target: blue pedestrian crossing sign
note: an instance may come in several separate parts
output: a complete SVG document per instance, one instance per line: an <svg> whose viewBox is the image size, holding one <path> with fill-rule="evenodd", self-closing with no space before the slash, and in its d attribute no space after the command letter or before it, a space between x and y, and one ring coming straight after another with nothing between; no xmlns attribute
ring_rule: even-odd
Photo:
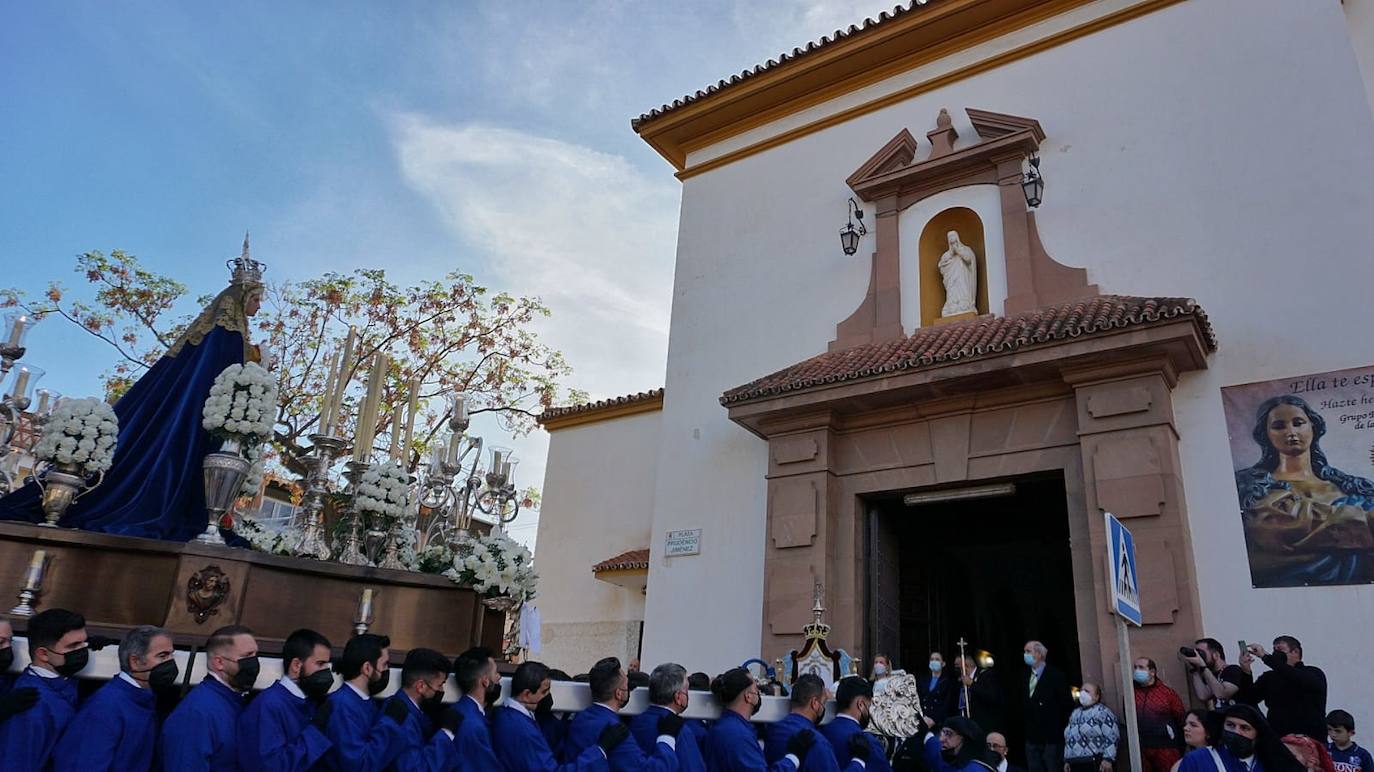
<svg viewBox="0 0 1374 772"><path fill-rule="evenodd" d="M1113 611L1134 626L1142 626L1143 620L1141 609L1137 560L1132 534L1114 515L1105 512Z"/></svg>

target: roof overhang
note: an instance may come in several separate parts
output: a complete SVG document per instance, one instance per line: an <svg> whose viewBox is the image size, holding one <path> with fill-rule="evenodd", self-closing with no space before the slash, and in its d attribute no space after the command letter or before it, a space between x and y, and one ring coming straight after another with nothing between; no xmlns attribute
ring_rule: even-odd
<svg viewBox="0 0 1374 772"><path fill-rule="evenodd" d="M1184 298L1173 312L1138 316L1113 324L1101 324L1101 305L1124 300L1118 296L1102 296L1091 301L1023 315L1041 321L1049 312L1074 307L1086 318L1080 324L1059 326L1053 334L1022 336L1003 343L971 344L979 325L997 324L1014 329L1014 321L985 317L920 332L902 341L890 341L824 354L727 392L721 399L731 419L763 439L788 429L800 416L808 420L825 413L838 420L899 408L920 413L925 405L948 404L949 400L990 395L1027 395L1070 390L1082 371L1100 373L1119 368L1124 376L1145 367L1163 372L1173 385L1180 373L1206 368L1208 355L1216 349L1215 336L1203 310ZM933 348L923 348L922 332ZM943 339L945 348L933 349Z"/></svg>
<svg viewBox="0 0 1374 772"><path fill-rule="evenodd" d="M914 3L859 26L852 26L765 63L632 119L633 130L679 171L685 168L688 153L916 67L937 60L1086 4L1089 0L934 0L925 4Z"/></svg>

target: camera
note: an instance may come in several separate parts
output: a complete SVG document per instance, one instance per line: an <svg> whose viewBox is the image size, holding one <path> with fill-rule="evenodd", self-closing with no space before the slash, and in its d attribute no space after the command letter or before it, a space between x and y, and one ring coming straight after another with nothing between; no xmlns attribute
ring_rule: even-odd
<svg viewBox="0 0 1374 772"><path fill-rule="evenodd" d="M1187 658L1193 658L1199 656L1195 648L1185 646L1180 648L1179 651L1180 656Z"/></svg>

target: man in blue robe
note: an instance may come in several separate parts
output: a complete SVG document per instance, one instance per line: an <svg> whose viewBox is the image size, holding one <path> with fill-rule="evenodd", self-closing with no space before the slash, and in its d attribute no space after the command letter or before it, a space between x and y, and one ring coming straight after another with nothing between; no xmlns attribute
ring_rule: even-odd
<svg viewBox="0 0 1374 772"><path fill-rule="evenodd" d="M460 760L459 769L465 772L501 772L502 767L493 750L486 710L500 698L501 683L492 651L484 647L473 647L455 659L454 676L458 687L463 694L456 707L464 719L454 740Z"/></svg>
<svg viewBox="0 0 1374 772"><path fill-rule="evenodd" d="M865 731L871 719L870 711L873 695L872 684L860 676L851 676L840 680L836 690L836 718L821 728L821 732L830 744L840 768L846 767L853 756L851 749L856 744L867 743L869 747L865 765L869 772L891 772L891 766L886 760L884 750L876 738Z"/></svg>
<svg viewBox="0 0 1374 772"><path fill-rule="evenodd" d="M146 770L151 768L157 734L156 698L154 690L174 687L179 670L173 656L173 644L170 634L161 628L146 625L136 627L125 636L118 649L120 673L102 687L82 705L57 744L54 754L54 768L98 772L104 770Z"/></svg>
<svg viewBox="0 0 1374 772"><path fill-rule="evenodd" d="M617 658L611 657L597 662L590 671L589 682L593 705L582 711L571 722L564 745L564 760L577 760L584 751L606 739L610 739L606 732L619 733L613 727L625 727L618 714L629 699L628 679ZM636 742L619 742L609 753L610 772L677 772L678 764L675 750L676 736L682 725L681 717L674 715L661 718L653 752L646 755Z"/></svg>
<svg viewBox="0 0 1374 772"><path fill-rule="evenodd" d="M389 768L397 772L446 772L459 769L459 759L454 739L464 719L458 711L451 708L442 713L439 731L433 731L426 709L437 709L442 703L450 666L449 660L441 653L430 649L418 648L409 650L402 666L402 688L385 703L383 711L386 716L399 718L402 725L403 751Z"/></svg>
<svg viewBox="0 0 1374 772"><path fill-rule="evenodd" d="M249 627L230 625L214 630L207 640L205 648L208 673L178 704L164 722L160 735L160 763L166 772L226 772L239 769L237 753L237 724L243 709L244 695L253 687L260 669L255 638Z"/></svg>
<svg viewBox="0 0 1374 772"><path fill-rule="evenodd" d="M798 733L810 733L814 741L801 766L801 772L836 772L840 771L833 748L817 728L824 715L828 696L826 687L819 677L812 674L801 675L793 684L790 696L792 710L788 716L770 726L767 731L764 751L766 759L772 764L787 756L789 745ZM850 749L853 757L844 772L858 772L865 767L868 745L864 743Z"/></svg>
<svg viewBox="0 0 1374 772"><path fill-rule="evenodd" d="M240 716L238 723L238 753L240 767L246 770L263 770L267 772L292 772L309 769L332 745L323 732L329 712L325 699L334 682L331 666L331 645L325 637L313 630L299 629L291 633L283 643L282 656L284 676L251 701Z"/></svg>
<svg viewBox="0 0 1374 772"><path fill-rule="evenodd" d="M16 714L0 724L0 765L8 772L21 772L44 769L50 762L52 752L59 738L77 710L77 686L74 676L86 666L89 655L84 617L74 612L55 608L41 612L30 619L27 629L30 664L14 683L14 691L31 688L37 692L37 702L32 708Z"/></svg>
<svg viewBox="0 0 1374 772"><path fill-rule="evenodd" d="M492 746L505 772L608 772L609 768L607 752L599 744L585 749L579 757L565 764L559 764L537 723L534 711L550 694L551 682L548 668L540 662L526 661L519 666L512 677L510 695L503 707L494 707L491 722ZM625 741L622 733L620 741Z"/></svg>
<svg viewBox="0 0 1374 772"><path fill-rule="evenodd" d="M16 692L11 689L18 674L9 672L14 662L13 639L13 628L8 620L0 618L0 723L12 716L31 708L38 702L38 690L33 687L28 687Z"/></svg>
<svg viewBox="0 0 1374 772"><path fill-rule="evenodd" d="M930 772L995 772L1001 760L999 756L988 749L986 743L986 734L975 722L962 716L954 716L945 719L940 725L939 732L930 734L925 741L927 766Z"/></svg>
<svg viewBox="0 0 1374 772"><path fill-rule="evenodd" d="M1206 747L1191 751L1185 755L1180 763L1178 772L1219 772L1219 767L1227 772L1303 772L1304 767L1289 751L1257 708L1242 703L1227 707L1223 714L1222 734L1215 747Z"/></svg>
<svg viewBox="0 0 1374 772"><path fill-rule="evenodd" d="M326 698L330 705L324 732L332 745L315 769L342 772L379 772L391 764L404 749L402 725L408 714L401 712L398 718L384 717L372 698L386 689L390 681L390 639L386 636L366 633L354 637L346 644L340 664L340 671L345 684Z"/></svg>
<svg viewBox="0 0 1374 772"><path fill-rule="evenodd" d="M689 700L688 676L684 667L675 663L664 663L654 668L649 677L649 698L651 705L629 723L632 736L646 754L653 752L659 732L658 725L665 716L679 716L686 710ZM705 765L700 744L704 736L704 727L697 721L684 721L683 728L677 736L676 751L680 772L704 772Z"/></svg>
<svg viewBox="0 0 1374 772"><path fill-rule="evenodd" d="M711 691L722 708L720 717L713 724L708 733L704 746L707 767L714 772L797 772L814 745L813 733L801 732L794 734L784 749L784 757L769 766L759 745L757 732L750 719L762 708L762 696L752 675L745 668L734 668L717 677L711 685Z"/></svg>

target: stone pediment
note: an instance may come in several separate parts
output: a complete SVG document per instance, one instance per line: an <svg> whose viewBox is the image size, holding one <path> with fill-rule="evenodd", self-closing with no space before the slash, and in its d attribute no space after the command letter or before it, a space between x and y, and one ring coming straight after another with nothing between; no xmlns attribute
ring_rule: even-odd
<svg viewBox="0 0 1374 772"><path fill-rule="evenodd" d="M845 180L848 187L855 188L869 180L909 166L914 161L918 148L918 142L908 129L903 129Z"/></svg>

